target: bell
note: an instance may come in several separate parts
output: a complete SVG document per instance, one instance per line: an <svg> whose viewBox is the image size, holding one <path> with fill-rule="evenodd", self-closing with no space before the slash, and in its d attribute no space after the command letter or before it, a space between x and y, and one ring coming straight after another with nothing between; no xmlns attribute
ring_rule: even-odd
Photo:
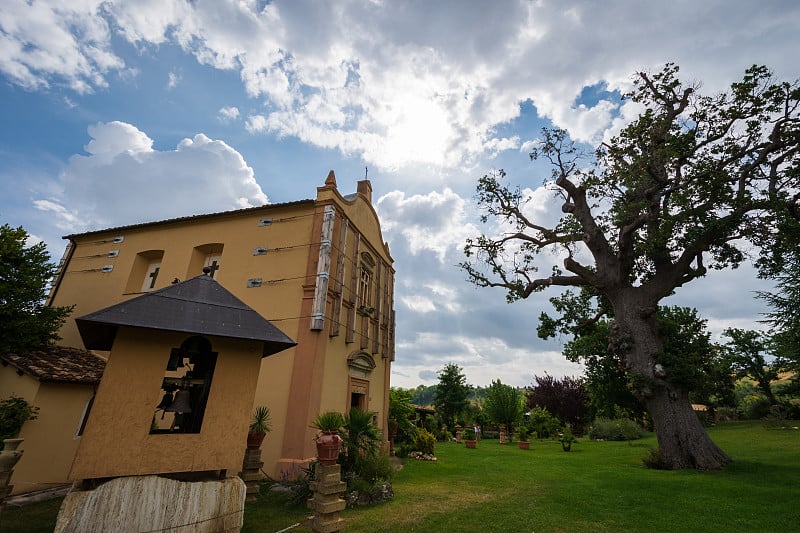
<svg viewBox="0 0 800 533"><path fill-rule="evenodd" d="M156 410L166 410L170 407L173 402L173 396L172 392L166 392L163 397L161 401L156 408Z"/></svg>
<svg viewBox="0 0 800 533"><path fill-rule="evenodd" d="M192 411L190 404L191 393L187 390L178 390L176 393L173 401L170 406L165 409L166 412L191 413Z"/></svg>

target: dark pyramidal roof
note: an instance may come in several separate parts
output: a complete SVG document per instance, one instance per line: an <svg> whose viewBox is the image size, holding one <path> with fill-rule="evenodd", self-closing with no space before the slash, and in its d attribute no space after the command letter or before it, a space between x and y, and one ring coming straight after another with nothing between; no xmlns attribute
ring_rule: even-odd
<svg viewBox="0 0 800 533"><path fill-rule="evenodd" d="M296 345L294 341L209 276L204 274L193 278L77 318L76 323L84 343L87 349L110 350L119 326L123 326L172 331L231 338L262 341L264 345L262 356L268 356Z"/></svg>

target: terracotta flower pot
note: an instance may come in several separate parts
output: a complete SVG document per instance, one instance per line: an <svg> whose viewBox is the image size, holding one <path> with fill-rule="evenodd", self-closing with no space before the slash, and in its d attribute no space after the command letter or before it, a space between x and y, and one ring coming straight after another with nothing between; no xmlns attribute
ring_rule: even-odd
<svg viewBox="0 0 800 533"><path fill-rule="evenodd" d="M466 446L466 448L476 448L476 441L474 440L464 440L464 442Z"/></svg>
<svg viewBox="0 0 800 533"><path fill-rule="evenodd" d="M247 440L247 449L256 449L260 448L267 433L261 432L252 432L252 431L248 433Z"/></svg>
<svg viewBox="0 0 800 533"><path fill-rule="evenodd" d="M525 450L529 450L530 448L530 442L528 441L518 441L518 447L521 449Z"/></svg>
<svg viewBox="0 0 800 533"><path fill-rule="evenodd" d="M319 461L324 465L331 465L336 464L341 448L342 440L338 433L331 432L320 435L316 440L317 453Z"/></svg>

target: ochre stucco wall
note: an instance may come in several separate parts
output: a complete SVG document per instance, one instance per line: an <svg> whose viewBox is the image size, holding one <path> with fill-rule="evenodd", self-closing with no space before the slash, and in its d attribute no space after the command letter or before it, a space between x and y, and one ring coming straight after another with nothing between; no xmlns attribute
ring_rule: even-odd
<svg viewBox="0 0 800 533"><path fill-rule="evenodd" d="M333 185L318 188L316 201L306 201L157 223L74 236L75 247L53 298L53 305L76 305L75 318L141 294L125 290L134 285L130 280L139 253L155 250L164 251L155 289L167 286L174 278L184 280L193 273L189 266L197 264L198 246L222 244L221 267L214 279L294 340L300 345L262 360L254 406L265 405L272 411L273 428L261 448L266 472L279 476L282 464L292 464L314 456L312 420L319 412L330 410L345 412L350 408L347 356L361 349L361 321L371 319L355 316L356 332L351 342L346 341L347 305L341 307L339 335L331 336L331 318L338 301L332 277L329 284L324 329L316 332L309 329L319 253L323 210L326 205L335 206L331 277L336 267L340 233L345 217L348 221L343 299L354 298L356 288L352 282L353 270L358 268L358 257L354 255L357 232L360 236L359 252L366 251L385 266L381 283L389 283L389 298L381 322L390 318L393 307L393 261L383 241L377 216L365 193L346 200ZM385 431L392 343L386 353L375 353L371 339L364 351L372 354L377 365L370 375L369 409L376 412L379 427ZM60 331L66 345L84 347L72 319ZM247 279L262 278L262 287L247 288ZM94 257L113 250L120 251L116 258ZM268 247L265 255L253 255L254 247ZM95 271L105 265L115 266L110 273ZM262 218L272 218L272 225L258 225ZM116 236L125 237L122 243L109 242ZM368 335L372 337L375 320L371 320Z"/></svg>
<svg viewBox="0 0 800 533"><path fill-rule="evenodd" d="M227 470L230 476L241 470L262 347L259 342L241 341L211 337L212 349L219 353L201 431L196 434L149 434L155 407L162 397L161 384L171 348L179 346L189 335L169 332L120 327L82 439L69 478L78 479L190 471Z"/></svg>
<svg viewBox="0 0 800 533"><path fill-rule="evenodd" d="M297 328L310 231L313 218L313 203L291 207L249 211L238 215L220 215L211 219L199 218L179 223L167 223L75 237L75 249L53 298L53 305L76 305L71 317L78 317L140 295L139 291L125 292L139 253L156 250L164 252L155 289L166 287L176 278L182 280L202 274L202 270L187 273L195 248L211 243L223 244L221 267L214 278L224 287L267 319L287 319L276 323L290 337L292 328ZM69 319L60 332L63 345L84 348L74 321ZM262 278L266 283L260 288L247 288L247 279ZM254 248L266 246L270 251L264 255L253 255ZM268 226L259 226L259 219L268 217L276 221ZM113 265L112 272L99 272L104 265ZM109 242L117 236L124 237L121 243ZM106 257L110 251L119 251L115 258Z"/></svg>
<svg viewBox="0 0 800 533"><path fill-rule="evenodd" d="M68 474L80 440L77 434L84 411L93 391L92 386L75 384L42 383L28 375L18 375L13 367L0 367L0 397L6 398L12 394L23 398L39 408L37 418L25 423L19 435L24 440L20 447L24 452L22 457L15 467L12 482L14 486L12 494L48 489L68 482Z"/></svg>

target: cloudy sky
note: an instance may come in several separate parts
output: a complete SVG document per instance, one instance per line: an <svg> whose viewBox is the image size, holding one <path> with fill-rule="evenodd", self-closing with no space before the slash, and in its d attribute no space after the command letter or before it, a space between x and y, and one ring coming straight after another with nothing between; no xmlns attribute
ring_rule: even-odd
<svg viewBox="0 0 800 533"><path fill-rule="evenodd" d="M631 116L619 98L636 70L659 70L667 61L679 64L683 79L702 82L704 93L722 90L754 63L769 65L779 79L800 79L800 3L790 0L567 1L563 0L458 2L201 0L51 1L4 0L0 6L0 222L20 226L46 243L55 260L65 251L61 235L113 226L313 197L332 168L342 193L351 193L367 171L396 270L397 352L392 384L405 387L436 383L436 372L451 361L463 368L470 384L485 385L498 378L513 385L529 385L534 374L575 375L582 371L560 356L560 342L543 342L535 336L536 318L554 291L509 306L502 291L470 287L458 267L465 239L482 231L473 200L476 179L494 169L505 168L511 181L531 190L536 212L545 220L561 208L540 188L548 170L532 164L527 155L542 126L565 127L573 138L590 146ZM665 303L697 307L715 333L727 326L753 327L763 309L752 292L767 287L746 267L693 282Z"/></svg>

